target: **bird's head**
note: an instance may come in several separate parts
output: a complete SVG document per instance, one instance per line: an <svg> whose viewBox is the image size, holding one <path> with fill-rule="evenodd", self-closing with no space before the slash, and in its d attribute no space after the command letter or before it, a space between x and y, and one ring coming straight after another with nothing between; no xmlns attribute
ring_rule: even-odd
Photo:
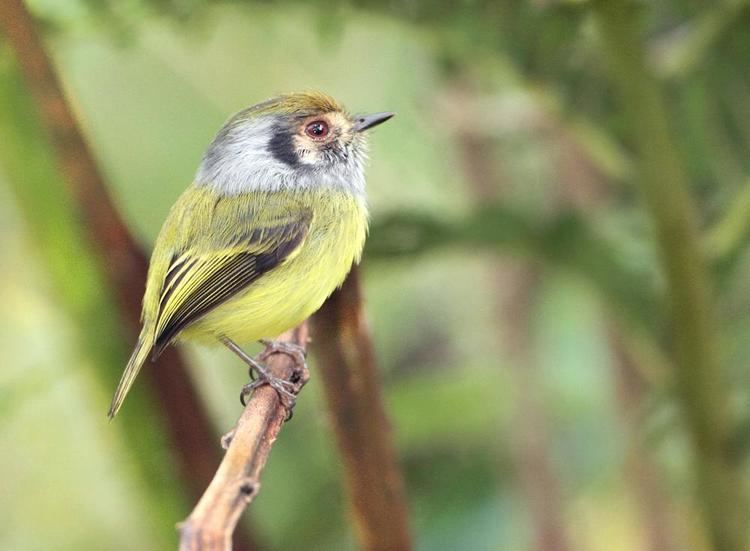
<svg viewBox="0 0 750 551"><path fill-rule="evenodd" d="M317 92L305 92L280 96L248 108L234 115L221 129L209 147L196 177L197 185L210 185L220 192L231 194L249 191L274 191L284 189L329 186L360 194L364 192L363 164L366 156L366 131L391 118L393 113L378 113L370 115L351 115L330 96Z"/></svg>

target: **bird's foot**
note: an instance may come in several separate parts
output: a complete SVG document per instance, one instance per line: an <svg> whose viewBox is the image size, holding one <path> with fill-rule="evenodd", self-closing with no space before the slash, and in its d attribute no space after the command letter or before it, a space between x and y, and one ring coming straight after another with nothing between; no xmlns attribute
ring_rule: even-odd
<svg viewBox="0 0 750 551"><path fill-rule="evenodd" d="M295 364L295 368L291 377L292 381L277 379L280 382L286 385L290 385L295 389L300 381L306 382L307 365L306 360L306 350L301 346L290 342L261 339L259 342L266 347L257 358L264 363L267 359L274 354L281 353L291 357ZM293 417L293 408L296 402L296 394L291 394L290 400L283 402L288 411L287 421ZM284 401L283 394L279 393Z"/></svg>
<svg viewBox="0 0 750 551"><path fill-rule="evenodd" d="M275 390L284 406L291 411L296 402L295 384L289 381L271 375L258 361L250 369L252 381L243 386L240 396L240 400L243 406L247 405L246 400L253 392L257 388L266 384Z"/></svg>
<svg viewBox="0 0 750 551"><path fill-rule="evenodd" d="M295 382L291 382L275 376L268 371L266 367L262 362L271 354L262 353L257 360L246 353L235 343L230 339L223 337L220 341L244 361L249 367L249 375L252 380L249 384L244 385L240 394L240 400L243 406L247 406L247 398L252 394L254 390L263 385L267 384L276 391L281 402L290 413L295 404L296 398L295 392L296 388Z"/></svg>
<svg viewBox="0 0 750 551"><path fill-rule="evenodd" d="M300 370L304 370L307 369L306 358L306 350L301 346L290 342L261 339L259 342L265 346L264 350L259 356L259 360L265 360L274 353L282 353L288 355L294 360L296 368Z"/></svg>

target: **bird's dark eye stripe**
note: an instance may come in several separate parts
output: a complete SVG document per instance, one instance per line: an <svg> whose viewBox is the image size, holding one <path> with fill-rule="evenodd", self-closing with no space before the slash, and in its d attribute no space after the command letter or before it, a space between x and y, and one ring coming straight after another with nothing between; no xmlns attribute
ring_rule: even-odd
<svg viewBox="0 0 750 551"><path fill-rule="evenodd" d="M328 135L329 131L328 125L325 121L317 120L310 123L306 126L305 131L307 135L313 138L323 138Z"/></svg>
<svg viewBox="0 0 750 551"><path fill-rule="evenodd" d="M272 156L277 159L292 167L298 166L299 160L292 138L292 133L286 128L278 126L273 129L273 133L268 145L268 149Z"/></svg>

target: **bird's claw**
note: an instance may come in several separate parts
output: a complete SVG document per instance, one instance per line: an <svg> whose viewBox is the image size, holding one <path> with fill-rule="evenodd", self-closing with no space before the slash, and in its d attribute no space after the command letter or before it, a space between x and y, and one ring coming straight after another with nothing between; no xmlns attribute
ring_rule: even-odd
<svg viewBox="0 0 750 551"><path fill-rule="evenodd" d="M254 390L263 385L267 384L277 392L282 403L288 408L293 407L296 400L295 388L295 384L280 378L274 377L266 373L261 373L249 383L243 386L240 396L240 400L243 406L247 406L246 398L250 396Z"/></svg>
<svg viewBox="0 0 750 551"><path fill-rule="evenodd" d="M267 384L277 392L280 402L288 411L287 421L291 418L293 408L296 402L296 393L299 387L306 369L305 352L302 347L292 343L269 341L260 341L267 347L256 359L251 357L232 341L223 336L220 340L249 366L249 374L251 382L243 386L239 397L244 408L247 404L247 398L260 386ZM272 375L263 363L274 353L284 353L288 355L294 360L296 368L291 376L291 381Z"/></svg>
<svg viewBox="0 0 750 551"><path fill-rule="evenodd" d="M265 360L274 353L282 353L290 356L298 367L302 368L306 368L306 349L295 343L262 339L258 341L266 347L259 356L259 360Z"/></svg>

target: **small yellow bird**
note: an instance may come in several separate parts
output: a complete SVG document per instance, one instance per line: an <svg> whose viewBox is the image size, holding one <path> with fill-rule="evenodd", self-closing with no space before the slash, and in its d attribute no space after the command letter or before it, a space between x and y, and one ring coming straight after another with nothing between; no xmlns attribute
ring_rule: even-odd
<svg viewBox="0 0 750 551"><path fill-rule="evenodd" d="M248 357L236 344L275 336L307 319L342 282L353 264L360 260L368 225L364 172L366 141L363 132L393 117L390 112L354 117L330 96L313 91L276 97L237 113L222 127L204 155L194 181L173 206L159 234L152 255L142 309L142 331L117 388L108 413L110 419L116 415L144 362L155 358L176 338L226 344L258 373L260 382L270 384L282 395L287 394L283 382L267 375L260 364Z"/></svg>

